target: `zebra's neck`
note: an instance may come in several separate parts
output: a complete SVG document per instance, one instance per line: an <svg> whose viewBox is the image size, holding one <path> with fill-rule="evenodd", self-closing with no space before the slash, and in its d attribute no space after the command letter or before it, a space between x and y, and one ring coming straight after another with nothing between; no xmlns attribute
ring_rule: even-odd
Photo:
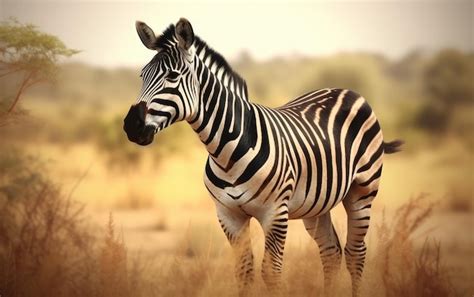
<svg viewBox="0 0 474 297"><path fill-rule="evenodd" d="M189 122L192 127L197 134L216 164L224 169L228 169L247 152L249 148L254 146L256 141L256 123L253 105L248 102L246 96L247 96L246 89L240 88L240 85L233 82L231 77L223 72L215 71L212 65L206 65L206 62L200 59L197 54L195 61L196 70L200 91L199 102L197 103L195 115Z"/></svg>

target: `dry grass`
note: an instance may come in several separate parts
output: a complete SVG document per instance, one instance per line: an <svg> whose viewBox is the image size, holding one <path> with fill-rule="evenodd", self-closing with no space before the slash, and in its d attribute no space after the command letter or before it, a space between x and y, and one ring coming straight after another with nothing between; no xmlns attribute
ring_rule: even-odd
<svg viewBox="0 0 474 297"><path fill-rule="evenodd" d="M26 196L19 195L13 200L0 196L0 206L2 215L0 219L0 270L0 295L5 296L75 296L94 295L91 286L84 286L95 281L94 277L95 263L90 260L93 254L93 248L94 238L88 230L81 222L81 216L82 208L76 204L68 197L63 196L58 187L45 180L30 181L31 187L23 189Z"/></svg>
<svg viewBox="0 0 474 297"><path fill-rule="evenodd" d="M0 295L5 296L103 296L237 296L236 285L233 275L233 262L231 249L216 228L201 222L191 223L182 230L173 230L165 218L159 223L166 225L170 232L182 232L180 236L175 236L176 248L168 253L147 254L127 249L123 232L117 233L111 214L103 234L94 233L81 222L83 218L82 209L50 182L43 181L36 187L28 190L29 199L1 200L2 214L0 223ZM385 217L379 227L371 231L377 240L369 245L369 254L362 289L363 296L455 296L450 275L443 263L443 255L440 243L433 240L425 240L423 245L418 246L420 228L431 215L433 208L424 196L419 196L400 207L391 218ZM286 250L284 271L285 295L298 296L319 295L322 291L322 270L317 248L313 242L308 241L297 245L291 244ZM342 264L338 279L338 286L332 296L350 296L350 277ZM259 276L259 264L256 265L256 282L252 291L253 296L270 296ZM256 250L261 248L261 232L252 232ZM261 259L261 249L256 255L256 263Z"/></svg>
<svg viewBox="0 0 474 297"><path fill-rule="evenodd" d="M110 214L104 242L101 248L100 259L100 273L101 295L105 297L122 296L129 296L129 283L127 271L127 251L122 237L115 234L114 224L112 214Z"/></svg>
<svg viewBox="0 0 474 297"><path fill-rule="evenodd" d="M379 240L369 247L369 254L363 284L363 296L452 296L456 296L449 272L442 260L441 244L434 240L427 240L419 247L420 228L430 216L434 206L428 202L425 195L420 195L399 208L391 219L385 218L375 232L374 237ZM166 287L167 296L189 296L195 294L199 296L236 296L236 286L233 279L233 261L229 253L230 247L220 253L210 256L212 247L203 250L201 241L190 241L180 245L195 252L187 254L178 253L176 262L169 263L170 270L158 275L158 279L162 278L167 280L176 276L187 281L178 287L171 285ZM291 247L286 250L284 276L285 288L284 295L299 296L320 295L323 291L323 281L322 269L315 243L311 242ZM350 296L350 277L342 264L338 279L338 286L331 296ZM256 264L257 280L252 291L252 296L270 296L258 274L260 267ZM209 234L201 231L200 238L210 238Z"/></svg>
<svg viewBox="0 0 474 297"><path fill-rule="evenodd" d="M420 195L396 210L393 220L387 221L385 217L378 229L376 255L371 261L375 264L371 268L372 280L373 284L380 281L383 285L380 289L383 296L391 297L398 296L438 296L442 297L455 295L450 276L447 269L441 261L441 245L438 241L425 239L421 248L416 247L415 237L420 227L430 216L433 210L433 204L427 202L426 195Z"/></svg>
<svg viewBox="0 0 474 297"><path fill-rule="evenodd" d="M427 200L426 196L421 195L399 208L392 217L384 219L378 228L373 229L373 236L378 240L369 246L369 257L363 283L363 296L455 296L450 274L443 262L443 255L440 243L426 238L420 246L420 237L427 234L420 235L420 228L430 217L434 207ZM153 275L153 279L147 279L147 283L154 293L146 296L237 296L236 285L233 275L233 262L231 249L219 235L215 234L216 230L210 226L195 223L184 227L182 238L177 240L177 249L154 260L154 264L149 271ZM310 240L299 245L291 244L286 248L284 275L285 288L284 295L300 296L320 295L323 290L321 265L316 245ZM259 275L259 263L261 259L261 232L253 232L254 252L256 249L256 280L251 296L270 296ZM343 264L338 277L338 286L332 296L350 296L350 280Z"/></svg>
<svg viewBox="0 0 474 297"><path fill-rule="evenodd" d="M128 260L123 240L115 235L112 217L110 217L103 243L86 221L83 207L71 198L72 192L66 194L44 174L45 168L34 159L15 151L7 151L0 159L0 214L0 296L16 297L37 296L65 297L78 296L133 296L128 292L138 287L139 266L134 259ZM131 263L129 269L127 262Z"/></svg>
<svg viewBox="0 0 474 297"><path fill-rule="evenodd" d="M84 222L84 216L82 207L60 192L59 188L47 181L42 181L41 185L27 191L32 196L25 200L20 197L13 201L0 196L1 207L0 228L0 296L16 297L39 296L57 297L84 296L110 297L125 296L155 296L142 293L152 287L146 284L145 270L147 261L136 257L129 257L122 237L116 234L112 217L110 216L103 239L97 236Z"/></svg>

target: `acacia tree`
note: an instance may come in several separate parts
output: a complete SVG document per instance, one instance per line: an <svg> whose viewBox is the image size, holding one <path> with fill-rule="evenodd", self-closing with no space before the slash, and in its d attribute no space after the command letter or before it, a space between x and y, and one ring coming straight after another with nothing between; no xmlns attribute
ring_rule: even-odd
<svg viewBox="0 0 474 297"><path fill-rule="evenodd" d="M10 114L14 111L23 93L30 87L39 83L50 82L54 80L58 71L58 63L61 58L69 57L79 52L76 50L67 48L63 42L55 36L41 32L33 24L23 24L14 19L0 23L0 78L11 76L19 77L18 85L14 94L5 98L0 99L7 102L6 114Z"/></svg>

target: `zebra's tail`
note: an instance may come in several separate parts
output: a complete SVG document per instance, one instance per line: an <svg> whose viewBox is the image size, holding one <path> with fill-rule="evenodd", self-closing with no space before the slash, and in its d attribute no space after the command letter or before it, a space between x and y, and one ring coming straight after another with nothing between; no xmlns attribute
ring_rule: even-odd
<svg viewBox="0 0 474 297"><path fill-rule="evenodd" d="M400 140L396 140L389 142L385 142L383 143L384 153L389 154L391 154L396 153L401 151L401 147L404 143L404 141Z"/></svg>

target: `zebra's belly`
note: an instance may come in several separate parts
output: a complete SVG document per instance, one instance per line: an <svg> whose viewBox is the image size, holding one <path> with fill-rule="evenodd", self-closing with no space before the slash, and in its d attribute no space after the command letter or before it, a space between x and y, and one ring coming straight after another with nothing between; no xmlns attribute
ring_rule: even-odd
<svg viewBox="0 0 474 297"><path fill-rule="evenodd" d="M306 185L302 183L297 184L293 195L290 199L288 204L289 218L292 219L296 219L309 218L322 215L329 211L342 201L350 186L352 179L348 177L348 181L338 192L337 187L332 186L327 182L321 185L321 189L315 189L308 194L306 194Z"/></svg>
<svg viewBox="0 0 474 297"><path fill-rule="evenodd" d="M279 205L275 202L278 200L279 192L264 193L255 196L252 188L240 187L228 187L223 189L211 187L207 183L207 187L217 206L221 205L236 212L241 212L260 220L264 219L267 215L272 213L272 206ZM288 205L289 219L295 219L308 218L322 215L330 210L342 200L345 194L341 191L337 194L334 192L328 195L327 190L322 190L318 196L312 195L305 195L305 187L298 185L288 201Z"/></svg>

